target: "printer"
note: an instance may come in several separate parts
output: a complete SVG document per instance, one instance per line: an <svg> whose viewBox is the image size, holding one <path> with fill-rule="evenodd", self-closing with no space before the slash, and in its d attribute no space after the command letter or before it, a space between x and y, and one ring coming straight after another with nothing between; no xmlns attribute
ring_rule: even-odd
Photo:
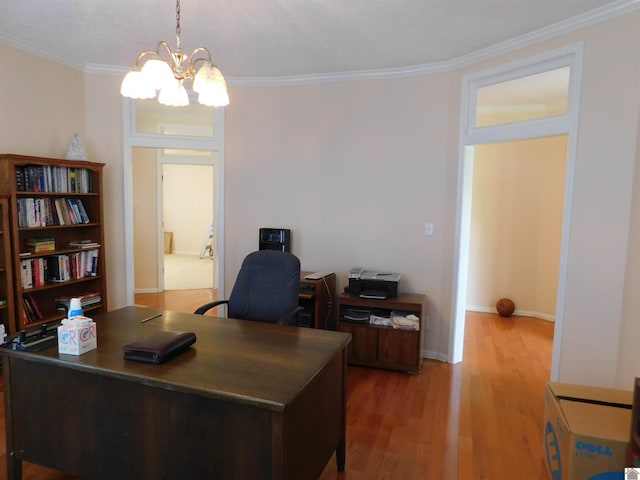
<svg viewBox="0 0 640 480"><path fill-rule="evenodd" d="M349 277L349 293L363 298L384 299L397 297L398 293L398 285L401 275L397 273L369 271L363 268L358 267L351 270Z"/></svg>

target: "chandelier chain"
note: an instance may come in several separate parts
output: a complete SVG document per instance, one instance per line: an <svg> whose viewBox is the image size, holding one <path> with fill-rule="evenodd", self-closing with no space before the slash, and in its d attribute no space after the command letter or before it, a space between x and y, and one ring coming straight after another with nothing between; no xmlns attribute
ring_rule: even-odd
<svg viewBox="0 0 640 480"><path fill-rule="evenodd" d="M176 30L177 46L179 50L180 48L180 37L181 33L180 18L180 1L178 0L176 2Z"/></svg>

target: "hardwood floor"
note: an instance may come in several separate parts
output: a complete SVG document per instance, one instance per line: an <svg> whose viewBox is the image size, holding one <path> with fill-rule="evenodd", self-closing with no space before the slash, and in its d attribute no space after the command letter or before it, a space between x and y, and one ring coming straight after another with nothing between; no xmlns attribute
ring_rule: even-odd
<svg viewBox="0 0 640 480"><path fill-rule="evenodd" d="M164 310L192 312L198 307L206 303L217 300L217 290L213 289L196 289L192 290L166 290L160 294L156 293L136 294L135 299L136 304ZM215 316L218 313L215 310L207 312L207 315Z"/></svg>
<svg viewBox="0 0 640 480"><path fill-rule="evenodd" d="M550 376L553 324L547 321L523 317L504 318L491 314L467 313L464 361L455 365L424 359L421 375L416 375L350 366L348 371L347 454L346 472L338 475L334 459L330 460L320 480L346 479L353 480L388 479L416 480L495 479L517 478L527 480L547 480L547 475L542 459L542 436L545 382ZM192 311L199 305L209 301L214 291L183 291L183 295L136 296L136 303L166 309ZM23 478L27 480L71 480L75 477L25 462ZM4 405L1 404L0 463L4 465L6 450L4 439ZM0 480L7 477L3 466L0 470Z"/></svg>

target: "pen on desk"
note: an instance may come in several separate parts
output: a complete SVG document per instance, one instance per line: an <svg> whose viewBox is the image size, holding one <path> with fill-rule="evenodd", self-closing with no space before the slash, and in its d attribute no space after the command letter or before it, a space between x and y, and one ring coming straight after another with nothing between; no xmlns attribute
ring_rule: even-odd
<svg viewBox="0 0 640 480"><path fill-rule="evenodd" d="M140 323L144 323L151 320L156 318L162 316L161 312L160 314L156 314L149 317L143 319Z"/></svg>

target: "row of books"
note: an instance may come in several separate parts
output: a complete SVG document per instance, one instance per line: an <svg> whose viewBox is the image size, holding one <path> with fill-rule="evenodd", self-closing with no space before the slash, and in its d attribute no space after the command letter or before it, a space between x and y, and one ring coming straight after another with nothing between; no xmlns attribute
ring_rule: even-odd
<svg viewBox="0 0 640 480"><path fill-rule="evenodd" d="M81 200L72 198L40 198L26 197L17 199L18 223L20 227L38 227L54 225L64 225L83 224L90 223L89 217Z"/></svg>
<svg viewBox="0 0 640 480"><path fill-rule="evenodd" d="M29 258L21 260L21 285L25 289L43 286L52 282L63 282L97 275L99 253L99 249L89 249L84 251L66 254L55 254L44 257L34 258Z"/></svg>
<svg viewBox="0 0 640 480"><path fill-rule="evenodd" d="M28 323L42 319L43 315L37 302L31 295L24 295L23 298L23 323L27 324Z"/></svg>
<svg viewBox="0 0 640 480"><path fill-rule="evenodd" d="M92 173L91 169L61 166L37 165L27 165L25 166L17 166L15 170L16 176L16 187L18 192L34 192L87 193L92 192Z"/></svg>
<svg viewBox="0 0 640 480"><path fill-rule="evenodd" d="M70 304L71 298L80 298L81 302L82 308L86 309L94 305L99 305L102 301L101 292L89 292L73 296L61 296L54 299L56 306L56 310L67 312ZM32 322L38 321L44 318L40 305L32 295L23 295L23 322L25 325Z"/></svg>

